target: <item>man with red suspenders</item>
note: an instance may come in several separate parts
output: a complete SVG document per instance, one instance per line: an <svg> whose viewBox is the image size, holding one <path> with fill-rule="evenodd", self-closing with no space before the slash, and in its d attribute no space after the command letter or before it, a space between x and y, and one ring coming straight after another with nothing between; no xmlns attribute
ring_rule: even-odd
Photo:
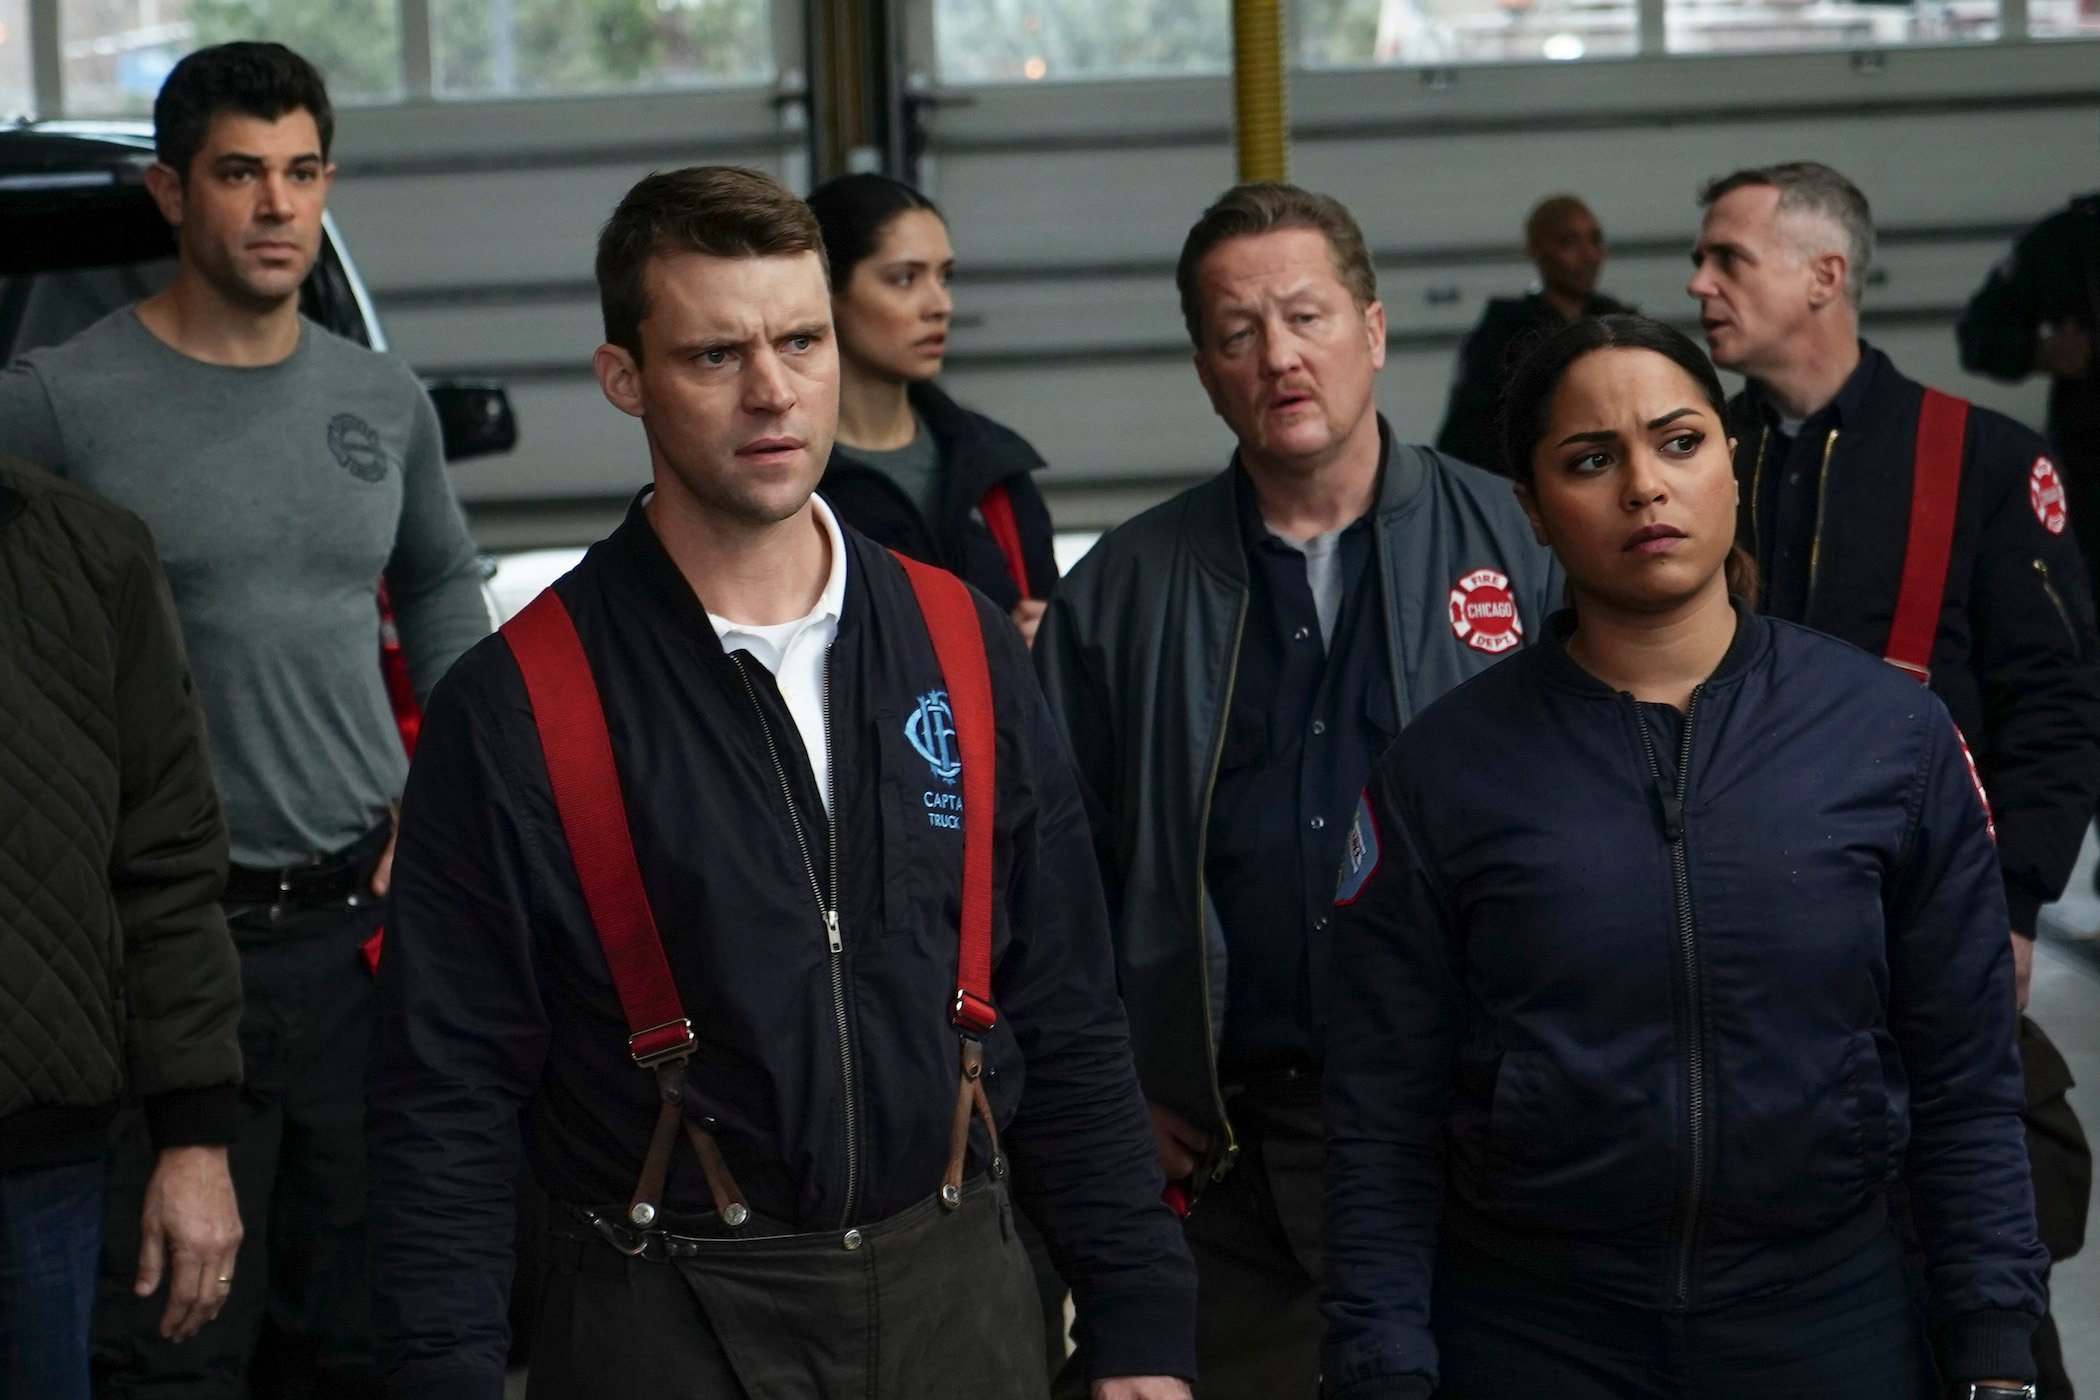
<svg viewBox="0 0 2100 1400"><path fill-rule="evenodd" d="M1858 339L1858 304L1875 237L1866 197L1835 169L1805 162L1740 171L1707 184L1691 283L1714 361L1750 381L1731 407L1746 545L1757 554L1766 612L1843 637L1913 674L1943 699L1962 730L1993 806L2023 1009L2039 908L2061 895L2100 791L2100 666L2088 580L2069 523L2062 478L2040 439L2019 423L1905 379L1884 354ZM2041 1235L2058 1259L2079 1247L2090 1184L2091 1157L2063 1095L2071 1083L2061 1057L2033 1021L2022 1018L2021 1048L2028 1078L2028 1135ZM2035 1335L2043 1397L2070 1397L2052 1320Z"/></svg>
<svg viewBox="0 0 2100 1400"><path fill-rule="evenodd" d="M601 235L597 268L608 336L594 363L608 400L643 423L653 478L620 528L460 667L431 701L405 803L371 1082L372 1228L395 1395L493 1400L502 1393L515 1169L522 1146L553 1203L551 1258L528 1380L532 1397L1038 1397L1046 1393L1034 1289L1014 1224L1016 1203L1043 1227L1076 1298L1078 1344L1097 1400L1187 1400L1194 1317L1192 1270L1163 1189L1113 978L1102 898L1078 791L1017 635L998 609L945 573L900 561L841 525L813 491L834 433L838 375L820 237L805 204L764 174L715 166L651 175L629 192Z"/></svg>

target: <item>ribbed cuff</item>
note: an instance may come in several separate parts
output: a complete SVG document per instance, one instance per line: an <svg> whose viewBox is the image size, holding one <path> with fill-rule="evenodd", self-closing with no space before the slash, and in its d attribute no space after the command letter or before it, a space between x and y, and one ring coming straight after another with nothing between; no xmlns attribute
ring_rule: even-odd
<svg viewBox="0 0 2100 1400"><path fill-rule="evenodd" d="M1195 1380L1196 1301L1193 1286L1106 1294L1095 1292L1085 1300L1085 1310L1077 1319L1086 1343L1085 1367L1088 1381L1129 1376L1170 1376Z"/></svg>
<svg viewBox="0 0 2100 1400"><path fill-rule="evenodd" d="M2008 911L2010 930L2032 938L2037 928L2039 913L2044 901L2033 893L2008 881L2003 885Z"/></svg>
<svg viewBox="0 0 2100 1400"><path fill-rule="evenodd" d="M1948 1364L1955 1381L1966 1383L1982 1379L2005 1378L2029 1383L2037 1379L2031 1339L2038 1318L2026 1313L2000 1310L1965 1314L1953 1318L1947 1328Z"/></svg>
<svg viewBox="0 0 2100 1400"><path fill-rule="evenodd" d="M238 1134L240 1115L238 1085L223 1085L204 1088L176 1090L144 1098L143 1106L152 1142L157 1150L189 1146L229 1144Z"/></svg>
<svg viewBox="0 0 2100 1400"><path fill-rule="evenodd" d="M1434 1391L1429 1378L1416 1373L1400 1373L1367 1378L1345 1386L1330 1388L1330 1400L1428 1400Z"/></svg>

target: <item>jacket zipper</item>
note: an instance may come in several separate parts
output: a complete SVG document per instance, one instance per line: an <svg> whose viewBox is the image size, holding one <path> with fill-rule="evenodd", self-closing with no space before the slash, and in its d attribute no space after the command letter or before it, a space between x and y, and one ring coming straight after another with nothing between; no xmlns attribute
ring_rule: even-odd
<svg viewBox="0 0 2100 1400"><path fill-rule="evenodd" d="M2078 634L2072 623L2066 604L2054 584L2046 563L2038 558L2032 561L2033 567L2048 598L2054 606L2075 650L2079 644Z"/></svg>
<svg viewBox="0 0 2100 1400"><path fill-rule="evenodd" d="M843 947L838 909L838 858L835 780L836 763L827 762L825 781L826 834L831 882L828 898L813 861L811 850L774 734L744 663L736 665L760 724L809 882L822 919L827 942L829 976L839 1047L845 1119L847 1173L841 1228L851 1223L857 1209L859 1133L853 1055L843 976ZM827 646L823 670L822 716L827 756L832 753L831 650Z"/></svg>
<svg viewBox="0 0 2100 1400"><path fill-rule="evenodd" d="M1704 1030L1700 1007L1697 939L1685 845L1684 810L1692 752L1693 726L1703 685L1693 689L1687 705L1674 790L1664 779L1647 724L1636 703L1635 724L1661 808L1663 834L1670 849L1677 902L1679 971L1686 999L1687 1029L1687 1113L1690 1141L1690 1161L1679 1248L1673 1282L1675 1306L1688 1306L1693 1244L1700 1210L1705 1166L1706 1074Z"/></svg>
<svg viewBox="0 0 2100 1400"><path fill-rule="evenodd" d="M1204 912L1207 901L1206 866L1209 822L1236 683L1250 594L1242 589L1227 670L1225 691L1198 823L1195 855L1198 958L1207 1052L1207 1068L1215 1106L1226 1142L1222 1161L1212 1172L1213 1179L1229 1168L1239 1150L1225 1105L1217 1070L1218 1036L1214 1021L1212 987Z"/></svg>
<svg viewBox="0 0 2100 1400"><path fill-rule="evenodd" d="M1839 435L1835 428L1828 433L1819 468L1815 522L1812 537L1808 584L1804 605L1804 615L1813 602L1819 572L1821 547L1825 520L1830 461Z"/></svg>

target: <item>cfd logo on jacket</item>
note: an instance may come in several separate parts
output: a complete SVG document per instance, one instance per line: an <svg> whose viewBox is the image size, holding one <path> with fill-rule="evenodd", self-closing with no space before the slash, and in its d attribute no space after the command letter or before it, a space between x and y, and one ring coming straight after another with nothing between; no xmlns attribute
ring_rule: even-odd
<svg viewBox="0 0 2100 1400"><path fill-rule="evenodd" d="M1525 634L1508 576L1492 568L1479 568L1458 578L1449 596L1450 621L1456 637L1472 648L1490 654L1501 654L1519 645Z"/></svg>

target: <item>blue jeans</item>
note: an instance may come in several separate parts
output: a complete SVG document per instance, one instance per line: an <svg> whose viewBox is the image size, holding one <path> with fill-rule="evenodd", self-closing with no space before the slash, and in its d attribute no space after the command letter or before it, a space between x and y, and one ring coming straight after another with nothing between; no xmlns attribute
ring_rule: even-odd
<svg viewBox="0 0 2100 1400"><path fill-rule="evenodd" d="M49 1168L0 1172L0 1400L87 1400L89 1393L88 1337L94 1301L105 1189L105 1164L100 1155L87 1161Z"/></svg>

